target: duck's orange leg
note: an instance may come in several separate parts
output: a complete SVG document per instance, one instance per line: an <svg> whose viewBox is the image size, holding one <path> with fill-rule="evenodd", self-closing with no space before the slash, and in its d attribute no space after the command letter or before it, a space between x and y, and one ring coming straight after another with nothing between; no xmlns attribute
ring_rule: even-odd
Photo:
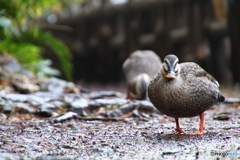
<svg viewBox="0 0 240 160"><path fill-rule="evenodd" d="M131 99L129 100L135 99L132 95L131 97L131 93L129 89L127 89L126 99Z"/></svg>
<svg viewBox="0 0 240 160"><path fill-rule="evenodd" d="M202 113L199 115L200 119L199 131L193 133L189 133L186 135L202 135L204 131L204 113Z"/></svg>
<svg viewBox="0 0 240 160"><path fill-rule="evenodd" d="M179 134L184 134L184 132L180 127L179 123L178 118L175 118L176 126L176 132L174 133Z"/></svg>

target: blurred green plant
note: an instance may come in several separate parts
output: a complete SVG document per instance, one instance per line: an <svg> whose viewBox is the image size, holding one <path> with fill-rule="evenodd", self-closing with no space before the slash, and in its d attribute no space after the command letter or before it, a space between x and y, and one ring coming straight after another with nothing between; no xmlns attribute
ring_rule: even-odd
<svg viewBox="0 0 240 160"><path fill-rule="evenodd" d="M39 18L43 13L46 8L50 8L55 4L59 4L59 0L1 0L0 3L0 53L6 52L10 54L15 57L24 67L31 71L35 73L40 73L46 75L57 75L60 73L55 70L50 68L51 63L47 62L41 55L42 52L47 49L51 49L58 56L62 70L66 79L70 81L72 80L72 74L71 55L69 50L63 42L56 38L51 34L47 32L41 31L38 26L34 23L34 19ZM44 73L47 67L48 71Z"/></svg>

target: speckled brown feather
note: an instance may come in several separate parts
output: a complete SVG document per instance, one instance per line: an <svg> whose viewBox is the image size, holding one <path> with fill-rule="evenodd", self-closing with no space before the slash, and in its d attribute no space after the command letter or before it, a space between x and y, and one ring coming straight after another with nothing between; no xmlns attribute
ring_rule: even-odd
<svg viewBox="0 0 240 160"><path fill-rule="evenodd" d="M213 76L209 74L198 65L195 63L189 62L181 63L180 66L181 70L180 73L176 79L170 80L164 77L162 77L160 73L155 77L151 81L148 88L148 94L149 98L153 104L158 110L167 115L173 117L177 118L186 117L191 117L196 116L202 113L211 107L216 103L224 101L224 98L218 88L219 87L218 83Z"/></svg>

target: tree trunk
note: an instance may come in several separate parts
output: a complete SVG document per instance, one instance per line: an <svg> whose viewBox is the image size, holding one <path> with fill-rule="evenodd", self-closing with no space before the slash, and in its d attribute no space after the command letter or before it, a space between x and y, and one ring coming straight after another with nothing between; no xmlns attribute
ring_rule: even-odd
<svg viewBox="0 0 240 160"><path fill-rule="evenodd" d="M238 0L232 0L227 2L229 2L229 13L228 17L229 31L231 42L231 67L233 75L233 82L235 83L239 83L240 81L240 42L240 5L240 1Z"/></svg>

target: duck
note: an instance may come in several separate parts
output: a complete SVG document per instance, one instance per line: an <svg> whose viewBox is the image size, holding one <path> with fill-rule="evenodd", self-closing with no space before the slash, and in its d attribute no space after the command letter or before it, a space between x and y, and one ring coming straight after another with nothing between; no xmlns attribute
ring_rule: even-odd
<svg viewBox="0 0 240 160"><path fill-rule="evenodd" d="M193 62L189 62L179 63L179 60L177 56L173 54L170 54L165 57L163 62L160 68L160 72L150 81L148 88L148 95L150 100L157 110L166 115L175 118L176 126L176 134L185 134L181 128L179 124L179 118L185 118L199 116L200 119L199 130L195 132L186 134L191 135L200 135L204 133L204 112L210 108L214 105L219 103L224 102L225 98L219 89L219 84L216 79L197 64Z"/></svg>
<svg viewBox="0 0 240 160"><path fill-rule="evenodd" d="M159 71L159 67L160 67L162 63L160 58L154 51L150 50L137 50L133 52L129 55L129 56L124 62L122 66L123 73L125 77L126 81L127 90L126 99L133 99L144 100L148 99L147 92L150 81L154 76L156 76Z"/></svg>

